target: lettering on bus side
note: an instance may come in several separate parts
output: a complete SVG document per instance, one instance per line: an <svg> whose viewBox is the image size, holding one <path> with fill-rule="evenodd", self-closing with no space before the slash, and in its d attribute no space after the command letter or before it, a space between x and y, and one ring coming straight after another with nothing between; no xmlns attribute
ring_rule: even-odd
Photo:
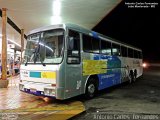
<svg viewBox="0 0 160 120"><path fill-rule="evenodd" d="M101 80L102 79L110 78L115 76L115 74L108 74L110 75L105 75L101 76Z"/></svg>

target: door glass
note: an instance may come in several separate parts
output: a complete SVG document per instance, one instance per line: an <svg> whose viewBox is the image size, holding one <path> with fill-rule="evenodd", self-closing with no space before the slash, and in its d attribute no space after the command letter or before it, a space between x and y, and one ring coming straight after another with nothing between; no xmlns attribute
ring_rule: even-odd
<svg viewBox="0 0 160 120"><path fill-rule="evenodd" d="M72 30L69 30L68 39L67 54L67 63L72 64L79 64L80 62L80 38L79 33Z"/></svg>

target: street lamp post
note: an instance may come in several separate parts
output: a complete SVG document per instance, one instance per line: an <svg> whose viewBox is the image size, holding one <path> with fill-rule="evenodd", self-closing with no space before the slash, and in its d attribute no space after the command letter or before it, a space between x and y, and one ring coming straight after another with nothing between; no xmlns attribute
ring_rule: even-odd
<svg viewBox="0 0 160 120"><path fill-rule="evenodd" d="M8 86L7 73L7 39L6 30L7 18L7 14L6 13L7 9L6 8L2 8L2 73L0 83L0 88L6 88Z"/></svg>
<svg viewBox="0 0 160 120"><path fill-rule="evenodd" d="M22 55L24 48L24 29L21 29L21 64L23 60Z"/></svg>

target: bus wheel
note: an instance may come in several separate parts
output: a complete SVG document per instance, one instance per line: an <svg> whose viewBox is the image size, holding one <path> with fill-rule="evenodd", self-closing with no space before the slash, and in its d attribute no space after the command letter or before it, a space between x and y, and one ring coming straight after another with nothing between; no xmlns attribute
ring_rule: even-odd
<svg viewBox="0 0 160 120"><path fill-rule="evenodd" d="M87 82L85 96L88 100L89 99L93 98L95 95L97 90L96 81L94 78L90 78L88 82Z"/></svg>

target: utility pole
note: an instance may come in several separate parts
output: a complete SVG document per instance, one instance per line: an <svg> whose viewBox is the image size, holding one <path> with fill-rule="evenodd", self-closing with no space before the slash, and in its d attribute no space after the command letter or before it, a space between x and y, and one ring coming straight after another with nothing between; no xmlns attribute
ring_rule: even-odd
<svg viewBox="0 0 160 120"><path fill-rule="evenodd" d="M6 32L7 18L7 12L6 14L7 9L6 8L2 8L2 74L0 82L0 88L6 88L8 86L7 73L7 37Z"/></svg>
<svg viewBox="0 0 160 120"><path fill-rule="evenodd" d="M24 29L21 29L21 64L23 60L22 55L24 48Z"/></svg>

